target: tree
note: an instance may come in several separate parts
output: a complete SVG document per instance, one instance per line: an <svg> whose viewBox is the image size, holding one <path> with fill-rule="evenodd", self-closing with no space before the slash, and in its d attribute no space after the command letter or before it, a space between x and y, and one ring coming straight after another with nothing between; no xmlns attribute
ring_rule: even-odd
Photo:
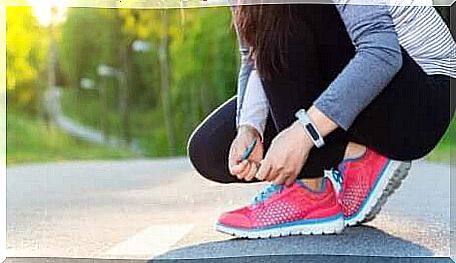
<svg viewBox="0 0 456 263"><path fill-rule="evenodd" d="M7 7L7 30L6 34L7 56L7 90L8 104L32 112L39 112L41 107L39 98L41 82L43 82L46 66L47 48L49 41L44 28L40 27L36 19L33 15L31 7Z"/></svg>
<svg viewBox="0 0 456 263"><path fill-rule="evenodd" d="M78 85L80 77L87 77L96 72L96 65L102 63L116 68L125 74L124 82L110 93L110 100L117 102L109 107L110 130L124 138L139 138L153 155L169 155L184 154L186 142L189 135L199 122L212 110L235 93L239 57L234 31L230 28L231 16L229 8L173 9L161 10L151 9L90 9L90 13L70 9L67 21L63 26L61 55L68 82L73 86ZM133 52L131 46L138 40L150 43L150 50L143 52ZM90 95L90 91L81 91L81 94ZM90 27L90 32L82 29Z"/></svg>
<svg viewBox="0 0 456 263"><path fill-rule="evenodd" d="M173 104L179 106L174 115L176 130L180 131L177 143L180 147L179 152L185 152L185 146L189 135L204 117L226 100L235 94L239 53L234 32L231 27L231 14L229 8L201 8L187 11L185 22L182 26L181 32L177 32L171 45L171 57L173 68L172 80L173 90Z"/></svg>
<svg viewBox="0 0 456 263"><path fill-rule="evenodd" d="M161 104L163 108L163 118L166 130L169 151L170 155L174 155L177 153L176 148L175 130L173 126L173 117L170 93L170 61L169 56L170 34L170 15L168 10L161 10L159 14L156 10L137 10L127 9L121 11L121 15L124 19L123 33L129 41L131 46L132 41L136 39L147 39L145 38L155 39L158 43L159 48L158 51L160 75ZM156 22L160 20L160 24Z"/></svg>

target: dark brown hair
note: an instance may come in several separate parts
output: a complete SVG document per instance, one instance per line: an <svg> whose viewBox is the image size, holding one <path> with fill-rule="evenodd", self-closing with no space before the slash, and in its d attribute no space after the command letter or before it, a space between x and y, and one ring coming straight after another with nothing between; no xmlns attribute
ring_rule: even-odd
<svg viewBox="0 0 456 263"><path fill-rule="evenodd" d="M250 47L250 52L249 57L256 62L256 66L259 73L262 78L270 79L274 74L281 74L285 72L287 67L288 61L287 55L289 34L292 33L292 27L293 13L290 5L276 4L270 4L268 5L240 5L235 7L234 16L234 22L237 26L242 40Z"/></svg>

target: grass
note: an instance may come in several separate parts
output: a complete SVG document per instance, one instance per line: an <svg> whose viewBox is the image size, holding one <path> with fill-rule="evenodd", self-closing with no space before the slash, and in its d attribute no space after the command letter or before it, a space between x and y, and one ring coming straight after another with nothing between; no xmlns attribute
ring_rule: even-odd
<svg viewBox="0 0 456 263"><path fill-rule="evenodd" d="M456 117L455 117L450 125L450 126L445 135L442 139L438 145L426 158L427 159L431 161L450 161L455 164L456 160L456 137L455 139L456 131Z"/></svg>
<svg viewBox="0 0 456 263"><path fill-rule="evenodd" d="M47 126L46 123L24 113L19 112L15 110L7 110L7 165L29 162L40 162L70 160L116 159L132 157L130 153L121 150L87 143L64 133L58 128L52 125Z"/></svg>

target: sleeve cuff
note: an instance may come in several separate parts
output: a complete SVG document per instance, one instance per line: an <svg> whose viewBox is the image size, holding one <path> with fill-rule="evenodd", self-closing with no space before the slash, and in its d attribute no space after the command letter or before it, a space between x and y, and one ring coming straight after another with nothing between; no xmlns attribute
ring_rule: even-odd
<svg viewBox="0 0 456 263"><path fill-rule="evenodd" d="M247 125L256 129L260 136L262 142L264 139L263 135L264 137L265 124L266 126L265 122L257 123L252 122L248 121L241 120L238 125L237 128L238 128L243 125Z"/></svg>
<svg viewBox="0 0 456 263"><path fill-rule="evenodd" d="M354 115L346 114L342 114L340 107L333 105L329 105L323 100L318 100L314 101L313 105L330 119L334 122L341 128L346 131L349 129L352 124L354 120L354 118L350 118L347 116L352 116Z"/></svg>

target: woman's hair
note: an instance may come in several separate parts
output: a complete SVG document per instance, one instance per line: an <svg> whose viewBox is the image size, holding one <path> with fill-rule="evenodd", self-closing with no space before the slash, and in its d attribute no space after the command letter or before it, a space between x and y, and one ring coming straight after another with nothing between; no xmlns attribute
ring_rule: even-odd
<svg viewBox="0 0 456 263"><path fill-rule="evenodd" d="M255 61L258 72L262 78L269 79L276 74L281 74L285 72L288 65L288 39L291 32L293 16L292 7L289 5L274 4L270 5L240 5L235 7L234 16L234 22L238 28L241 39L250 47L249 58Z"/></svg>

